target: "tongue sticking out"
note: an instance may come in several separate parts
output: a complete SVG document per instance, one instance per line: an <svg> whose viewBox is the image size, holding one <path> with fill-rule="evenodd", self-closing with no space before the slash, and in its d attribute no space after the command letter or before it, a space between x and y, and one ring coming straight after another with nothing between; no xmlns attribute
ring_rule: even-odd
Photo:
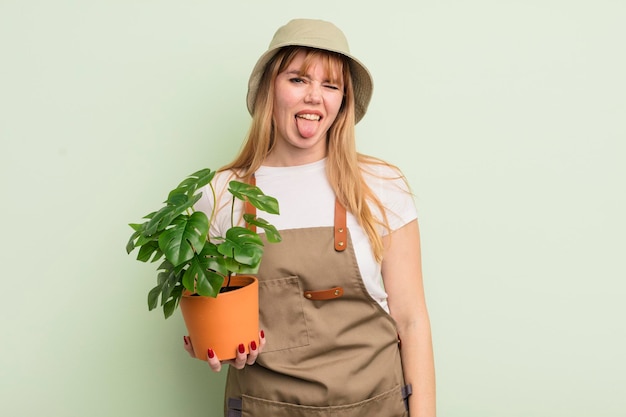
<svg viewBox="0 0 626 417"><path fill-rule="evenodd" d="M315 135L316 132L319 125L319 120L311 120L305 119L301 117L296 117L296 122L298 130L301 136L305 138L309 138Z"/></svg>

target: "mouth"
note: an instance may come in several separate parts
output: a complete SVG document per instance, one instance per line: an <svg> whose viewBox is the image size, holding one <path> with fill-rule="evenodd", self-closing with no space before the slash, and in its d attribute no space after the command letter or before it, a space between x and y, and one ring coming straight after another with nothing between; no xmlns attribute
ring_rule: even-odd
<svg viewBox="0 0 626 417"><path fill-rule="evenodd" d="M316 112L303 111L296 114L295 117L296 125L301 137L306 138L310 138L315 136L318 132L320 128L320 120L322 120L322 115Z"/></svg>
<svg viewBox="0 0 626 417"><path fill-rule="evenodd" d="M317 121L321 120L321 116L317 114L305 113L301 113L303 114L298 114L297 113L296 118L299 118L311 121Z"/></svg>

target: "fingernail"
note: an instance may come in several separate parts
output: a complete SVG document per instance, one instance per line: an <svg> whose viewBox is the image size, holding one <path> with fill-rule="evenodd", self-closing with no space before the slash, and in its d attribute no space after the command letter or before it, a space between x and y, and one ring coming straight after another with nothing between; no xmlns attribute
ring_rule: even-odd
<svg viewBox="0 0 626 417"><path fill-rule="evenodd" d="M238 348L240 354L241 352L242 354L245 353L245 346L242 344L240 344Z"/></svg>
<svg viewBox="0 0 626 417"><path fill-rule="evenodd" d="M252 341L250 345L251 349L251 350L255 350L257 349L257 345L255 341Z"/></svg>
<svg viewBox="0 0 626 417"><path fill-rule="evenodd" d="M263 330L261 330L260 334L261 338L265 338L265 335Z"/></svg>
<svg viewBox="0 0 626 417"><path fill-rule="evenodd" d="M185 336L183 336L185 346L186 344L187 346L188 342L187 337Z"/></svg>
<svg viewBox="0 0 626 417"><path fill-rule="evenodd" d="M209 360L210 359L212 359L215 355L213 350L209 348L207 352Z"/></svg>

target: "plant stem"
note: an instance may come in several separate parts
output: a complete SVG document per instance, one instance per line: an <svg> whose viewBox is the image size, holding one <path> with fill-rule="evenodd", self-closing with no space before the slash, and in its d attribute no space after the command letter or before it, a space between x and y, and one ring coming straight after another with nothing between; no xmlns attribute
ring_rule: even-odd
<svg viewBox="0 0 626 417"><path fill-rule="evenodd" d="M231 211L231 227L234 227L234 210L235 202L235 198L234 194L232 198Z"/></svg>
<svg viewBox="0 0 626 417"><path fill-rule="evenodd" d="M209 185L212 194L213 202L211 213L209 220L209 233L207 233L207 241L211 242L210 241L210 225L214 223L213 222L216 212L217 200L216 193L214 188L212 182L210 182Z"/></svg>

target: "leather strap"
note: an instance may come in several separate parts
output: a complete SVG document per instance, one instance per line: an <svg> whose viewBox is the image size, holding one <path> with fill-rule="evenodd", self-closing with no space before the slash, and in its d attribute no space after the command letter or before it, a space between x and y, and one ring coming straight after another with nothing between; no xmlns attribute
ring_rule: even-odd
<svg viewBox="0 0 626 417"><path fill-rule="evenodd" d="M341 204L337 198L335 200L334 225L334 242L335 250L340 252L345 250L347 243L346 215L346 208Z"/></svg>
<svg viewBox="0 0 626 417"><path fill-rule="evenodd" d="M324 290L312 291L304 291L304 297L310 300L330 300L335 299L341 297L344 293L343 287L334 287L329 289Z"/></svg>

